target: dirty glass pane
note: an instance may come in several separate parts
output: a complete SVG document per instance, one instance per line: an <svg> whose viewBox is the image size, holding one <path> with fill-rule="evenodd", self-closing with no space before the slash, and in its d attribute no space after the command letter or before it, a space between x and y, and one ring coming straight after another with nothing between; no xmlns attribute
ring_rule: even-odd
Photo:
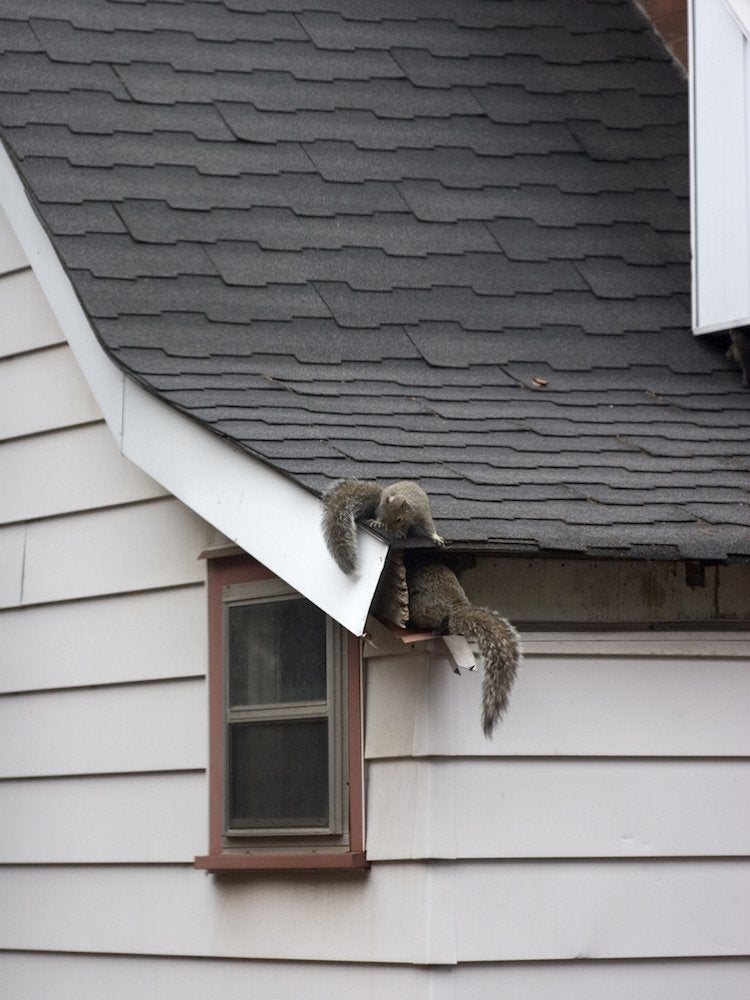
<svg viewBox="0 0 750 1000"><path fill-rule="evenodd" d="M303 598L289 600L229 606L228 611L229 707L250 706L326 700L326 626L324 613Z"/></svg>
<svg viewBox="0 0 750 1000"><path fill-rule="evenodd" d="M328 724L326 719L312 720L232 724L229 731L229 828L234 829L261 829L305 827L327 827L329 818L328 761Z"/></svg>

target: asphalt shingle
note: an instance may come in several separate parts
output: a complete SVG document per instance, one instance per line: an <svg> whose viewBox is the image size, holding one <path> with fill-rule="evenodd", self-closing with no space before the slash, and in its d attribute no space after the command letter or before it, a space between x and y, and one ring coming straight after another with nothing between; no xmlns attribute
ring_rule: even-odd
<svg viewBox="0 0 750 1000"><path fill-rule="evenodd" d="M166 0L5 0L0 10L0 131L103 345L127 372L163 399L315 492L340 476L420 480L430 494L440 531L456 546L519 553L545 552L649 558L750 559L750 396L714 338L694 338L690 330L687 86L630 0L278 0L203 0L174 4Z"/></svg>

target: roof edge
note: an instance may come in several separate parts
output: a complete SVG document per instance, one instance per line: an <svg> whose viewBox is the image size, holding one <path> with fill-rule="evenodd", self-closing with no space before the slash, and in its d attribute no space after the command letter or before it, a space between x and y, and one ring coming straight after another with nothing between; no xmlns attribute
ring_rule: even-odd
<svg viewBox="0 0 750 1000"><path fill-rule="evenodd" d="M0 142L0 202L121 453L207 522L258 560L355 635L361 635L389 547L369 532L359 531L360 572L353 578L342 573L327 551L320 526L321 502L299 485L150 394L118 367L103 349L79 301L72 284L33 207L23 183L5 147Z"/></svg>

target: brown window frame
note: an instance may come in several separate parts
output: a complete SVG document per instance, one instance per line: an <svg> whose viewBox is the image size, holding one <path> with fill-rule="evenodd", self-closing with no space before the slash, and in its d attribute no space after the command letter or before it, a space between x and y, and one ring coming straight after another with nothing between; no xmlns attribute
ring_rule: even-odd
<svg viewBox="0 0 750 1000"><path fill-rule="evenodd" d="M311 838L303 844L290 844L290 837L265 837L258 847L243 843L237 847L228 847L225 827L226 803L225 746L226 737L224 629L225 587L280 579L250 556L232 555L207 559L209 661L208 682L209 722L209 853L194 858L195 867L217 873L281 870L359 870L367 867L364 843L361 642L354 634L343 631L345 686L345 746L348 792L347 798L345 844L334 845Z"/></svg>

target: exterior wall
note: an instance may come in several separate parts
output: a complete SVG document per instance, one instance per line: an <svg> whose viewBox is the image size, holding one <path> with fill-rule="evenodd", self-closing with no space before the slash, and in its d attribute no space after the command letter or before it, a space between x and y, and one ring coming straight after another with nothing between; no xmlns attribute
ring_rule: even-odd
<svg viewBox="0 0 750 1000"><path fill-rule="evenodd" d="M425 872L424 952L432 963L454 964L442 973L447 996L570 997L738 998L750 989L750 924L746 904L750 883L750 805L746 792L750 775L747 706L750 702L750 631L747 627L666 625L653 628L556 627L551 632L530 624L522 631L526 656L506 716L489 742L479 728L481 675L467 672L457 677L429 643L407 644L377 631L367 669L368 853L374 871L396 865ZM484 598L491 597L490 577L507 598L509 574L515 583L517 611L531 618L535 574L495 564L484 581ZM565 602L580 620L598 615L582 579L551 564L547 572L567 589ZM746 603L750 573L737 566L738 606ZM626 620L644 596L635 594L620 610ZM476 570L470 594L477 601L482 570Z"/></svg>
<svg viewBox="0 0 750 1000"><path fill-rule="evenodd" d="M207 843L204 566L195 558L214 532L119 455L17 248L0 223L0 420L0 899L0 992L10 1000L128 998L142 994L196 1000L233 990L277 997L440 1000L496 995L527 1000L548 996L736 999L748 991L748 806L748 633L719 621L748 621L749 573L742 567L709 574L701 589L678 569L623 569L483 562L464 577L475 599L496 604L523 623L527 657L508 715L490 744L479 727L479 675L456 676L426 647L381 636L367 663L366 750L369 873L353 876L297 875L227 878L208 876L192 867ZM594 598L619 588L622 622L686 617L674 631L602 631L613 607ZM569 626L583 617L601 624L597 632Z"/></svg>
<svg viewBox="0 0 750 1000"><path fill-rule="evenodd" d="M20 878L20 893L11 906L19 920L32 920L31 951L45 950L50 939L36 905L52 913L58 902L45 887L38 898L33 888L37 876L63 871L73 877L69 903L78 908L77 864L162 864L190 856L205 840L205 624L204 565L196 558L215 533L127 460L121 457L4 216L0 213L0 842L0 884ZM26 986L11 955L0 953L0 993L10 998L51 995L55 986ZM105 887L109 867L96 869ZM0 949L13 946L3 932Z"/></svg>

